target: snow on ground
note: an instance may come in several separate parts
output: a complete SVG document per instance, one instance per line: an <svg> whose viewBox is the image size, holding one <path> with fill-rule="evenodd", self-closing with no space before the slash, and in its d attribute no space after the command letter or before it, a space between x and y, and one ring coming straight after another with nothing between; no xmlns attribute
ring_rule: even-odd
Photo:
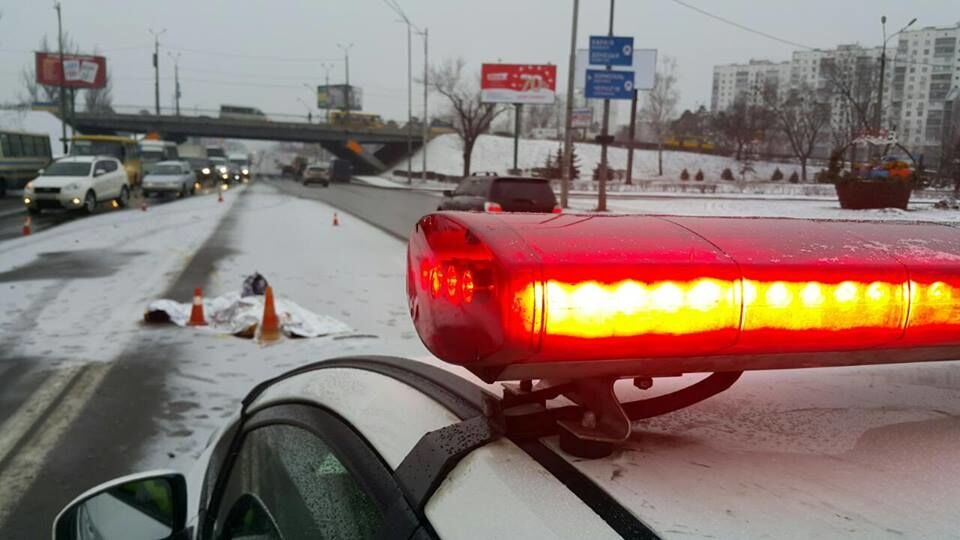
<svg viewBox="0 0 960 540"><path fill-rule="evenodd" d="M912 204L909 210L890 209L870 210L842 210L837 201L823 200L800 201L796 200L750 200L726 198L682 198L664 197L643 199L637 198L608 200L608 207L614 213L629 213L708 216L760 217L779 217L881 221L926 221L950 223L960 225L960 212L953 210L940 210L926 204ZM590 211L596 208L597 202L594 197L574 197L570 199L570 207L575 211Z"/></svg>
<svg viewBox="0 0 960 540"><path fill-rule="evenodd" d="M173 203L150 207L148 211L110 211L91 217L72 221L55 228L0 243L0 278L4 309L0 311L0 328L21 338L6 344L8 356L47 359L53 365L112 360L137 334L145 302L165 289L236 201L238 192L230 190L221 205L214 196L200 196Z"/></svg>
<svg viewBox="0 0 960 540"><path fill-rule="evenodd" d="M252 184L242 202L229 247L233 254L221 259L211 271L213 284L207 294L219 295L240 289L244 277L256 270L265 276L275 291L320 316L333 317L352 328L352 334L310 339L284 340L264 347L253 341L227 336L216 336L202 330L167 326L155 328L152 340L177 343L177 367L168 377L166 402L172 405L141 461L140 468L174 467L187 472L211 435L235 411L240 399L258 382L302 364L333 357L358 354L383 354L417 358L428 354L415 333L407 311L405 292L405 244L373 227L340 212L340 227L330 226L334 209L320 202L283 195L268 185Z"/></svg>
<svg viewBox="0 0 960 540"><path fill-rule="evenodd" d="M724 168L729 168L737 174L741 164L732 158L696 153L664 151L664 179L679 179L682 169L687 168L692 176L701 168L708 180L718 180ZM493 171L504 174L512 166L513 138L482 134L477 140L472 156L471 165L472 171ZM427 170L450 175L462 174L462 146L457 134L445 134L431 140L427 148ZM518 166L522 169L543 167L548 157L556 154L560 145L559 141L520 139L518 154ZM635 150L633 167L635 179L657 179L657 152L650 150ZM579 142L575 145L580 164L580 177L587 179L600 160L600 145ZM795 170L799 173L799 166L768 162L755 162L755 175L748 175L748 179L768 180L778 166L787 177ZM610 147L608 151L609 164L612 169L625 169L627 160L626 149ZM422 160L422 148L413 156L414 170L419 170ZM394 170L406 171L406 159L395 165Z"/></svg>

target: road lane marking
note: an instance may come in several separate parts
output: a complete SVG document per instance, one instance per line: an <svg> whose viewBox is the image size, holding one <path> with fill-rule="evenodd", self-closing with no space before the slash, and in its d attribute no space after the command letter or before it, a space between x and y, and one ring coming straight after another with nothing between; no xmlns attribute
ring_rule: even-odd
<svg viewBox="0 0 960 540"><path fill-rule="evenodd" d="M30 450L18 452L0 473L0 512L0 531L10 514L41 472L49 454L61 441L62 437L69 429L113 365L104 363L92 363L82 368L76 368L75 371L80 371L75 382L61 400L53 406L41 430L28 439L25 446Z"/></svg>
<svg viewBox="0 0 960 540"><path fill-rule="evenodd" d="M80 369L79 365L58 370L41 382L39 386L3 424L0 428L0 463L4 463L8 456L21 440L34 426L39 418L44 415L59 396L75 377Z"/></svg>

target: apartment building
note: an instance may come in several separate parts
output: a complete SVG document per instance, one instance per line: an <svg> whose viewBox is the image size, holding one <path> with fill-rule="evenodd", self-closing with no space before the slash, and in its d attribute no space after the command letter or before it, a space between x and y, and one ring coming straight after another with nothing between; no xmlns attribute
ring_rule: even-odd
<svg viewBox="0 0 960 540"><path fill-rule="evenodd" d="M729 108L741 95L757 102L763 98L759 90L771 86L779 95L787 90L790 84L791 62L785 62L775 63L767 60L751 60L746 64L734 64L715 66L713 76L713 88L711 102L711 111L720 111Z"/></svg>

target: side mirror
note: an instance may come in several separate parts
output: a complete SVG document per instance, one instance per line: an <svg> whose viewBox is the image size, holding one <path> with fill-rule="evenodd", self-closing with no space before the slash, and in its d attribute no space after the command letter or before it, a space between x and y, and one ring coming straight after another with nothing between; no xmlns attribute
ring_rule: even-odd
<svg viewBox="0 0 960 540"><path fill-rule="evenodd" d="M444 197L452 197L453 195L453 190L448 190L450 189L446 190L442 190L444 191L442 192Z"/></svg>
<svg viewBox="0 0 960 540"><path fill-rule="evenodd" d="M86 492L69 504L54 520L53 531L53 540L80 540L87 539L110 540L116 539L149 540L181 538L186 525L187 511L187 491L185 478L181 473L160 471L122 477L96 487Z"/></svg>
<svg viewBox="0 0 960 540"><path fill-rule="evenodd" d="M107 171L103 169L95 169L94 173L94 177L97 177L107 173Z"/></svg>

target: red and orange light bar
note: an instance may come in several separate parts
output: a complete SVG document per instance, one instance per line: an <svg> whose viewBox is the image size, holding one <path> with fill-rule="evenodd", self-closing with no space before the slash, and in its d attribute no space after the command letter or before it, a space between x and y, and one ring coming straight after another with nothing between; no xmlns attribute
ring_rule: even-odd
<svg viewBox="0 0 960 540"><path fill-rule="evenodd" d="M426 346L443 360L474 367L500 366L508 376L539 376L557 366L590 363L586 370L601 366L605 372L630 371L634 373L708 371L960 359L960 230L940 225L810 221L806 220L624 216L435 214L422 219L410 240L408 293L415 325Z"/></svg>

